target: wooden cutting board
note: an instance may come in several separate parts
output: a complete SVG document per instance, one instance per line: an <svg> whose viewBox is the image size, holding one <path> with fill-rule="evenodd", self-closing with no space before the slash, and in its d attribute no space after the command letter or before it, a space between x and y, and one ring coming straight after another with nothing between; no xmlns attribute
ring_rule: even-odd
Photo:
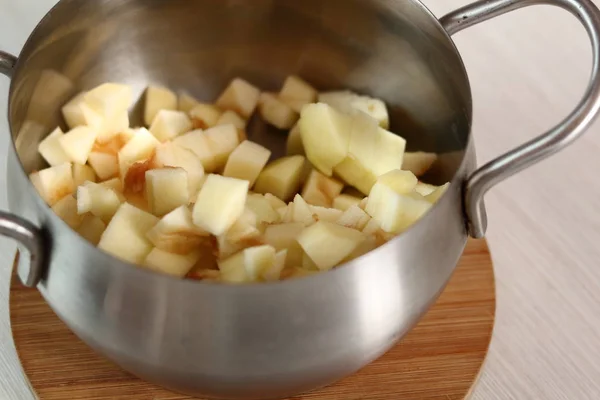
<svg viewBox="0 0 600 400"><path fill-rule="evenodd" d="M491 338L495 312L495 284L491 258L486 242L471 240L450 283L435 305L414 329L395 347L382 357L357 373L329 387L288 400L461 400L467 398L483 364ZM36 290L25 288L13 277L10 296L10 309L13 337L23 368L38 396L43 400L125 400L186 400L192 397L173 393L138 379L96 354L71 333L46 304Z"/></svg>

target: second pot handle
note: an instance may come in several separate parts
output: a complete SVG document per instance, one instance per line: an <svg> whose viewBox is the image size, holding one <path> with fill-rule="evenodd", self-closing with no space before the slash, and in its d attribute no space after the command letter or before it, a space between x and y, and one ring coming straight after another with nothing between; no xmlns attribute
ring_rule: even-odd
<svg viewBox="0 0 600 400"><path fill-rule="evenodd" d="M524 7L541 4L558 6L574 14L584 26L591 41L593 57L593 61L590 80L582 99L572 112L556 126L545 133L502 155L479 168L467 179L464 189L464 207L468 222L469 233L472 237L479 238L484 236L487 226L487 219L483 201L483 197L490 188L506 178L534 164L564 148L582 135L598 114L600 107L600 10L589 0L481 0L452 12L441 18L440 23L450 35L499 15Z"/></svg>

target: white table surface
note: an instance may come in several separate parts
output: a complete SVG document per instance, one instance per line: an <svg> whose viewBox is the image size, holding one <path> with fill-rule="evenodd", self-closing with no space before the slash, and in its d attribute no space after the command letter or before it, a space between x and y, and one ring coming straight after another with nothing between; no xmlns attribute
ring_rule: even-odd
<svg viewBox="0 0 600 400"><path fill-rule="evenodd" d="M489 193L487 199L490 226L488 236L496 269L498 302L496 325L489 356L473 399L567 399L571 400L600 399L600 245L600 183L594 172L600 172L600 122L597 122L586 136L565 151L503 183ZM568 113L582 94L590 70L591 56L586 34L573 17L559 9L542 6L518 11L460 33L455 39L467 65L474 97L474 125L479 161L483 162L551 127ZM0 399L33 399L21 371L10 334L7 297L14 244L0 238ZM0 48L17 54L36 23L56 0L0 0ZM426 5L438 16L466 3L470 0L425 0ZM6 121L0 120L0 160L5 160L8 137ZM5 161L0 161L0 207L5 209ZM0 110L6 110L7 79L0 77Z"/></svg>

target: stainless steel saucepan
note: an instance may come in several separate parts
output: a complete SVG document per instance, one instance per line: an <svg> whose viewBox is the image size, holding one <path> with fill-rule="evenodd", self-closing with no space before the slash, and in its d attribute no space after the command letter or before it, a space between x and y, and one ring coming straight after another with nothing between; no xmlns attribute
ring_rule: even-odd
<svg viewBox="0 0 600 400"><path fill-rule="evenodd" d="M468 236L483 237L486 227L483 194L496 183L567 146L582 134L597 115L600 104L599 58L600 13L590 0L487 0L471 4L438 20L417 0L61 0L36 28L18 58L0 52L0 72L12 78L8 113L13 141L8 152L8 193L10 213L0 213L0 233L16 240L29 252L31 260L18 268L23 283L37 288L60 318L86 343L127 370L147 380L183 393L237 399L262 399L284 397L326 385L348 375L380 356L408 332L441 292L456 266ZM393 131L405 137L412 149L439 152L439 161L427 178L433 183L452 182L448 192L432 210L412 228L380 248L331 272L298 280L238 287L174 279L132 266L98 250L77 235L46 206L28 180L28 173L42 166L36 145L60 121L59 108L72 94L107 81L127 82L140 93L148 83L159 83L175 89L187 90L198 97L212 100L233 76L241 76L266 89L276 89L285 77L294 72L321 89L348 88L384 99L390 108ZM577 17L590 35L593 53L592 77L581 102L558 126L476 170L471 131L472 101L467 74L450 36L472 25L522 7L540 4L557 5ZM254 139L270 146L276 155L281 153L285 139L256 125L252 130Z"/></svg>

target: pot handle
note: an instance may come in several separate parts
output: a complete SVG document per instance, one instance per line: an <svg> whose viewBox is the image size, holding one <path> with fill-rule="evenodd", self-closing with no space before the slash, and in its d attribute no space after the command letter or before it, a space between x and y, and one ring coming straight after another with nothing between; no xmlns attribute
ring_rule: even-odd
<svg viewBox="0 0 600 400"><path fill-rule="evenodd" d="M45 260L44 253L45 246L42 231L30 222L13 214L0 211L0 235L14 239L28 251L30 255L30 263L29 268L18 268L17 271L20 279L25 286L31 287L35 287L41 278ZM0 51L0 73L5 75L10 78L12 75L17 59L16 57L7 53Z"/></svg>
<svg viewBox="0 0 600 400"><path fill-rule="evenodd" d="M581 100L572 113L556 126L545 133L502 155L479 168L467 179L464 188L464 207L468 222L469 233L472 237L479 238L484 236L487 226L487 220L483 197L490 188L506 178L534 164L564 148L582 135L594 120L600 110L600 10L589 0L481 0L450 13L441 18L440 23L450 36L464 29L505 13L528 6L541 4L558 6L572 13L584 26L592 43L593 61L590 81Z"/></svg>

